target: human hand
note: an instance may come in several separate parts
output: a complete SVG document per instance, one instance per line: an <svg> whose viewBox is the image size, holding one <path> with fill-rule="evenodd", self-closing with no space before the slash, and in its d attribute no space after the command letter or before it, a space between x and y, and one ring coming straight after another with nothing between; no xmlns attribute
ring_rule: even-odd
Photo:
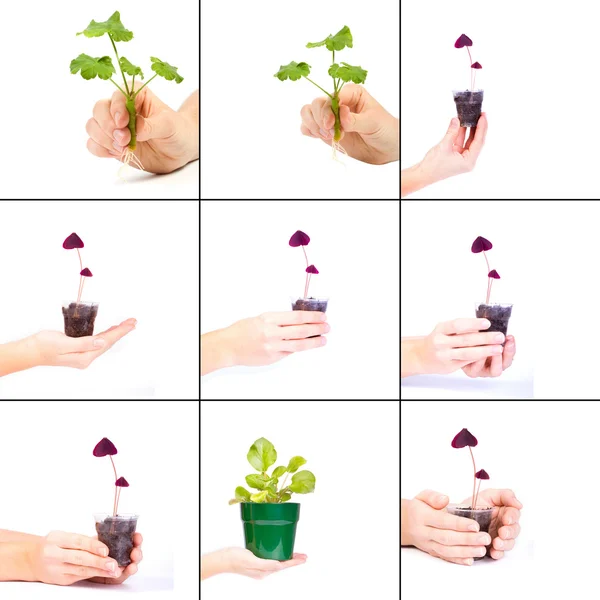
<svg viewBox="0 0 600 600"><path fill-rule="evenodd" d="M137 321L131 317L117 326L113 326L107 330L94 336L86 336L78 338L72 338L59 331L42 331L35 334L31 337L36 364L40 366L66 366L81 369L85 369L97 358L112 347L119 340L135 328Z"/></svg>
<svg viewBox="0 0 600 600"><path fill-rule="evenodd" d="M112 558L108 558L108 549L106 545L93 538L76 534L58 531L54 531L37 541L29 543L29 563L31 570L31 580L58 585L70 585L80 580L96 577L117 579L121 576L123 571Z"/></svg>
<svg viewBox="0 0 600 600"><path fill-rule="evenodd" d="M452 119L447 132L442 141L430 150L418 166L420 175L427 185L457 175L473 170L479 155L484 145L488 127L488 123L486 113L481 113L477 127L471 128L469 137L465 144L466 127L460 127L460 122L456 117Z"/></svg>
<svg viewBox="0 0 600 600"><path fill-rule="evenodd" d="M503 557L505 552L514 549L515 541L521 530L519 523L522 506L521 502L517 500L512 490L487 489L479 492L477 504L482 506L493 507L492 520L489 530L492 541L492 547L489 551L489 555L496 560ZM473 499L469 497L462 502L469 505Z"/></svg>
<svg viewBox="0 0 600 600"><path fill-rule="evenodd" d="M137 147L134 153L141 162L146 171L154 173L169 173L198 158L197 124L194 119L194 111L185 110L175 111L160 100L149 88L145 87L135 98L135 103L137 115L136 126ZM104 99L97 102L93 111L93 117L86 123L86 130L90 138L87 143L88 150L96 156L107 158L120 158L131 139L131 134L128 128L129 114L126 108L125 96L117 89L110 100ZM136 83L135 88L139 89L142 84Z"/></svg>
<svg viewBox="0 0 600 600"><path fill-rule="evenodd" d="M263 579L273 573L292 567L306 563L307 555L303 554L294 553L292 559L287 561L267 560L256 557L250 550L233 547L222 550L224 563L225 572L234 573L257 579Z"/></svg>
<svg viewBox="0 0 600 600"><path fill-rule="evenodd" d="M123 583L126 579L138 572L138 565L143 559L142 548L141 548L143 540L141 533L134 533L133 538L133 547L130 556L132 562L122 570L120 576L116 577L104 576L91 578L90 581L96 583L101 583L109 585L115 585Z"/></svg>
<svg viewBox="0 0 600 600"><path fill-rule="evenodd" d="M502 354L480 359L463 367L463 371L470 377L498 377L505 370L511 366L516 350L516 345L514 336L508 334Z"/></svg>
<svg viewBox="0 0 600 600"><path fill-rule="evenodd" d="M323 334L329 332L330 328L326 321L326 314L318 311L290 311L286 312L268 312L252 318L244 319L235 323L223 330L223 337L231 352L233 365L255 366L269 365L295 352L313 349L325 345L326 339Z"/></svg>
<svg viewBox="0 0 600 600"><path fill-rule="evenodd" d="M488 357L501 357L503 350L501 345L504 341L504 334L497 332L478 332L491 326L487 319L465 318L451 321L439 323L431 333L423 339L417 352L417 357L420 364L419 372L427 374L447 374Z"/></svg>
<svg viewBox="0 0 600 600"><path fill-rule="evenodd" d="M483 557L486 552L486 545L491 544L491 536L484 532L479 533L479 525L476 521L450 514L444 510L449 501L449 497L430 490L426 490L407 502L405 516L403 520L402 529L405 536L404 540L408 545L412 545L433 556L456 564L469 565L473 563L473 557Z"/></svg>
<svg viewBox="0 0 600 600"><path fill-rule="evenodd" d="M351 157L367 163L380 165L398 160L399 156L398 138L399 134L398 119L389 114L361 85L347 84L341 90L339 96L339 111L342 134L340 144ZM331 145L334 132L335 117L331 108L331 99L327 97L316 98L310 105L305 105L301 111L302 121L301 130L304 135L322 140Z"/></svg>

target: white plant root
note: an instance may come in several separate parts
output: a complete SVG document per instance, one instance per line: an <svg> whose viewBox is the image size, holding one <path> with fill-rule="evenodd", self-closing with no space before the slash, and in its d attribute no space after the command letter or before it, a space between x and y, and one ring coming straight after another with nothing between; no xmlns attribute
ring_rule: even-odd
<svg viewBox="0 0 600 600"><path fill-rule="evenodd" d="M332 150L332 159L345 167L346 167L345 163L342 161L338 159L337 154L339 152L347 156L348 156L347 152L345 150L339 143L334 140L333 139L331 144Z"/></svg>
<svg viewBox="0 0 600 600"><path fill-rule="evenodd" d="M119 158L123 163L121 167L119 168L118 173L119 178L124 181L128 181L122 176L122 172L124 168L132 163L139 169L143 171L146 170L140 160L128 146L126 146Z"/></svg>

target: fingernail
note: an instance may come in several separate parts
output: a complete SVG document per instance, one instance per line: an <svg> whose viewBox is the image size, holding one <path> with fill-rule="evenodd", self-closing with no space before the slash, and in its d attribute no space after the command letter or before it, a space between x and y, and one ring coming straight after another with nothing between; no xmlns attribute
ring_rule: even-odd
<svg viewBox="0 0 600 600"><path fill-rule="evenodd" d="M513 519L511 517L507 517L506 521L506 525L512 525L513 523Z"/></svg>
<svg viewBox="0 0 600 600"><path fill-rule="evenodd" d="M473 523L468 526L468 529L471 531L478 532L479 530L479 526L477 523Z"/></svg>
<svg viewBox="0 0 600 600"><path fill-rule="evenodd" d="M321 128L320 127L320 132L321 136L325 138L330 138L329 133Z"/></svg>
<svg viewBox="0 0 600 600"><path fill-rule="evenodd" d="M500 347L494 347L492 350L492 354L497 355L503 354L502 353L503 349Z"/></svg>
<svg viewBox="0 0 600 600"><path fill-rule="evenodd" d="M97 551L99 555L105 556L105 558L108 554L108 552L106 548L99 547Z"/></svg>
<svg viewBox="0 0 600 600"><path fill-rule="evenodd" d="M124 141L125 135L124 131L120 130L115 130L114 134L114 138L116 141L120 141L121 143Z"/></svg>
<svg viewBox="0 0 600 600"><path fill-rule="evenodd" d="M504 342L505 338L503 334L501 333L498 334L494 336L494 341L501 343Z"/></svg>
<svg viewBox="0 0 600 600"><path fill-rule="evenodd" d="M321 345L325 345L327 342L326 338L325 337L321 337Z"/></svg>
<svg viewBox="0 0 600 600"><path fill-rule="evenodd" d="M478 548L477 551L478 556L484 556L486 553L486 548L484 547L482 548Z"/></svg>
<svg viewBox="0 0 600 600"><path fill-rule="evenodd" d="M334 137L335 133L334 129L330 129L329 132L330 136L333 137Z"/></svg>
<svg viewBox="0 0 600 600"><path fill-rule="evenodd" d="M491 322L490 321L486 319L482 319L480 323L481 327L484 329L486 329L490 327L491 326Z"/></svg>
<svg viewBox="0 0 600 600"><path fill-rule="evenodd" d="M118 152L122 152L123 151L123 147L115 141L113 142L113 146Z"/></svg>
<svg viewBox="0 0 600 600"><path fill-rule="evenodd" d="M105 344L105 340L101 338L94 340L93 344L95 348L96 347L103 347Z"/></svg>
<svg viewBox="0 0 600 600"><path fill-rule="evenodd" d="M119 113L118 111L115 115L115 123L118 123L120 119L121 115L120 111Z"/></svg>
<svg viewBox="0 0 600 600"><path fill-rule="evenodd" d="M464 560L464 564L470 566L473 564L473 560L472 558L468 558Z"/></svg>
<svg viewBox="0 0 600 600"><path fill-rule="evenodd" d="M496 543L496 548L498 549L502 549L504 548L504 544L502 540L499 539Z"/></svg>
<svg viewBox="0 0 600 600"><path fill-rule="evenodd" d="M489 535L486 534L479 537L478 536L477 542L483 544L483 545L487 545L490 544L491 540Z"/></svg>
<svg viewBox="0 0 600 600"><path fill-rule="evenodd" d="M106 566L107 570L112 571L114 571L114 563L112 562L107 562L105 566Z"/></svg>
<svg viewBox="0 0 600 600"><path fill-rule="evenodd" d="M328 333L330 330L330 326L327 324L326 324L324 329L325 333Z"/></svg>
<svg viewBox="0 0 600 600"><path fill-rule="evenodd" d="M438 502L441 503L445 503L448 499L448 497L444 495L439 495L438 498Z"/></svg>

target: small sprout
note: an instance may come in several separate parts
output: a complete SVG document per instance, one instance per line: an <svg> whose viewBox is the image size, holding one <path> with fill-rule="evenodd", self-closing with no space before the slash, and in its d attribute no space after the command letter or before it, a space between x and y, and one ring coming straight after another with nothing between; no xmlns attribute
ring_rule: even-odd
<svg viewBox="0 0 600 600"><path fill-rule="evenodd" d="M488 473L483 469L480 469L475 475L476 479L479 479L478 484L477 491L473 508L476 508L478 495L480 490L481 480L489 480L490 478Z"/></svg>
<svg viewBox="0 0 600 600"><path fill-rule="evenodd" d="M500 276L496 270L494 269L488 273L489 282L488 295L488 302L487 302L489 305L489 296L491 296L491 290L493 282L493 279L500 279Z"/></svg>
<svg viewBox="0 0 600 600"><path fill-rule="evenodd" d="M466 47L468 52L469 58L469 62L471 69L471 91L475 90L474 89L475 81L475 75L473 69L477 70L482 69L482 65L478 62L473 62L469 48L473 45L472 41L466 34L462 34L454 43L454 47L458 49Z"/></svg>
<svg viewBox="0 0 600 600"><path fill-rule="evenodd" d="M472 253L479 253L483 252L483 254L487 264L488 280L486 296L486 304L489 304L492 281L494 279L500 279L499 273L495 270L490 270L489 262L485 251L492 249L493 246L491 242L485 238L478 236L473 243L471 249Z"/></svg>
<svg viewBox="0 0 600 600"><path fill-rule="evenodd" d="M310 274L318 274L319 272L314 265L311 265L307 267L305 271Z"/></svg>
<svg viewBox="0 0 600 600"><path fill-rule="evenodd" d="M87 268L83 268L79 249L84 247L84 243L76 233L73 233L65 239L63 243L63 248L68 250L73 249L77 249L77 251L80 263L80 281L77 298L77 304L80 302L84 283L84 277L92 277L92 272Z"/></svg>
<svg viewBox="0 0 600 600"><path fill-rule="evenodd" d="M307 265L305 272L307 273L304 294L304 298L308 298L308 289L310 281L311 274L318 274L319 272L315 266L308 264L308 260L304 246L308 245L310 241L310 237L302 231L298 230L291 237L289 241L289 246L295 247L302 246L304 252Z"/></svg>
<svg viewBox="0 0 600 600"><path fill-rule="evenodd" d="M108 455L111 461L115 477L115 496L113 506L113 516L117 516L118 510L118 505L120 498L120 492L122 487L129 487L129 484L124 477L118 477L112 456L118 453L116 448L112 442L107 438L103 438L95 447L92 454L96 457L103 457Z"/></svg>
<svg viewBox="0 0 600 600"><path fill-rule="evenodd" d="M464 427L454 438L451 443L452 447L458 449L468 447L470 452L473 464L474 474L472 502L471 508L475 510L475 496L476 474L477 472L473 454L471 448L477 446L478 442L476 438Z"/></svg>

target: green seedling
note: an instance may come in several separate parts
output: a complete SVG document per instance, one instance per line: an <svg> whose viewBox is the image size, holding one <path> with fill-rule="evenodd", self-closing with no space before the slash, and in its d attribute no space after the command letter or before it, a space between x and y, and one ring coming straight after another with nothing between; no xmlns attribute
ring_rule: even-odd
<svg viewBox="0 0 600 600"><path fill-rule="evenodd" d="M277 453L272 443L263 437L254 442L247 455L248 461L259 474L251 474L246 476L246 482L249 487L259 491L252 493L240 485L235 490L235 498L229 501L230 505L242 502L265 503L281 503L289 501L292 493L306 494L314 492L316 479L313 473L307 470L299 471L297 470L307 462L302 456L292 456L287 466L277 466L269 476L266 471L277 461ZM289 474L293 474L290 485L286 485ZM286 475L281 484L279 484L279 479Z"/></svg>
<svg viewBox="0 0 600 600"><path fill-rule="evenodd" d="M71 75L79 72L84 79L89 80L97 77L103 80L109 80L124 94L126 101L126 106L129 116L128 128L131 134L131 140L120 158L126 166L132 161L138 168L143 170L143 166L134 153L136 149L136 118L135 99L144 88L158 75L169 81L175 80L177 84L183 82L183 77L177 73L177 68L155 57L151 57L151 69L156 73L136 91L134 88L136 75L143 80L144 76L142 69L132 63L123 56L119 57L115 42L129 42L133 37L133 32L125 28L120 19L120 14L117 10L107 21L99 22L92 20L86 29L75 35L83 35L88 38L101 37L106 33L112 44L123 80L124 89L112 79L112 75L116 73L111 57L105 56L95 58L86 54L81 54L70 62ZM130 75L132 79L129 86L125 75Z"/></svg>
<svg viewBox="0 0 600 600"><path fill-rule="evenodd" d="M353 48L353 38L348 26L344 26L336 35L330 35L320 42L306 44L307 49L323 46L332 53L332 64L327 73L333 78L334 93L328 92L308 77L311 67L305 62L297 63L293 61L286 65L282 65L279 70L274 76L283 81L288 79L296 81L303 77L315 85L331 99L331 108L335 117L334 134L332 145L334 158L336 150L346 153L339 144L341 137L341 127L339 113L339 93L345 83L351 81L357 84L364 83L368 72L359 66L353 66L344 62L336 63L335 52L342 50L346 47Z"/></svg>

